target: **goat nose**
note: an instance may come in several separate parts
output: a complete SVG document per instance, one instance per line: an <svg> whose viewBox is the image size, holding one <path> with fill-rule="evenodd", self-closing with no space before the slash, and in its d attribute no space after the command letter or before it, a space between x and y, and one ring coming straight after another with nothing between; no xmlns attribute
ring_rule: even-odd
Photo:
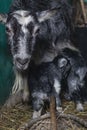
<svg viewBox="0 0 87 130"><path fill-rule="evenodd" d="M23 59L19 58L17 58L16 61L22 65L24 65L28 62L28 58Z"/></svg>

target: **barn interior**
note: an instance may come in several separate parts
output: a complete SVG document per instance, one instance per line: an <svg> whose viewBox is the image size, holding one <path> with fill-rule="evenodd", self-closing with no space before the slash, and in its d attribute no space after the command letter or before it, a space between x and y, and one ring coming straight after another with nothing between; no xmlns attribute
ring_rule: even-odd
<svg viewBox="0 0 87 130"><path fill-rule="evenodd" d="M63 99L63 112L61 113L56 113L55 110L55 106L54 102L53 104L50 104L50 108L49 109L47 105L46 107L46 111L45 115L40 118L36 119L38 120L33 120L32 117L32 111L33 113L31 106L26 104L18 103L16 106L9 109L4 107L3 105L8 98L12 88L13 84L15 78L13 70L12 58L10 54L8 45L7 44L6 36L5 32L5 28L1 23L0 25L0 130L86 130L87 128L87 104L84 104L84 111L82 112L77 112L75 109L75 104L71 101L65 101L67 100ZM72 5L73 9L73 21L75 28L72 41L76 47L78 47L85 60L85 61L87 65L87 0L77 0L79 1L73 0L68 0L71 5ZM11 5L12 0L7 0L9 1L4 0L2 1L0 1L0 13L5 13L9 11L10 3ZM57 125L57 129L54 122L52 122L51 117L52 116L54 116L54 119L53 119L56 123ZM54 109L54 115L50 115L49 113L51 113ZM53 106L54 105L51 109L51 105ZM51 124L54 123L54 125ZM56 117L56 122L55 120Z"/></svg>

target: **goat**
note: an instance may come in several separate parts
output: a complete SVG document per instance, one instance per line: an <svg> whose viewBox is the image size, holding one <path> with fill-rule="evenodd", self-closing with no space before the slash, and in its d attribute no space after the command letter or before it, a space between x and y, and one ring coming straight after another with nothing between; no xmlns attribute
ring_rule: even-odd
<svg viewBox="0 0 87 130"><path fill-rule="evenodd" d="M68 93L66 94L66 98L70 100L73 100L74 101L76 105L76 109L79 111L83 111L84 109L82 105L82 102L87 101L87 89L85 85L85 80L87 73L87 67L83 57L82 58L81 53L74 50L74 51L68 48L64 48L61 53L63 57L67 59L70 63L71 68L69 72L66 80L67 81L67 85L68 89L67 87Z"/></svg>
<svg viewBox="0 0 87 130"><path fill-rule="evenodd" d="M22 90L24 91L23 95L23 99L24 101L29 99L29 94L27 76L27 69L29 68L29 64L32 58L35 64L40 64L43 62L49 62L53 60L63 48L67 47L73 49L73 50L77 50L71 43L71 37L73 29L72 22L72 9L70 5L68 4L67 0L63 0L59 1L55 0L43 0L45 1L39 0L14 0L11 6L9 13L6 15L1 15L0 19L1 22L5 23L6 27L6 32L8 37L8 41L11 48L11 52L13 57L13 61L16 75L16 79L12 90L12 94L15 94ZM54 49L54 46L56 46L56 49Z"/></svg>
<svg viewBox="0 0 87 130"><path fill-rule="evenodd" d="M60 54L60 55L55 58L54 59L52 62L43 63L39 65L35 65L35 64L31 62L29 70L29 87L32 100L33 110L34 108L33 117L34 118L40 116L44 105L44 101L50 101L50 96L53 95L56 99L56 108L58 111L62 111L61 102L60 96L61 90L66 92L67 91L66 95L68 99L73 100L75 103L77 112L78 111L83 111L84 109L82 103L83 101L87 100L86 98L86 94L83 92L87 90L87 89L85 86L85 79L87 72L87 68L83 58L80 53L81 52L73 51L68 48L64 48ZM68 87L64 87L64 84L62 84L63 79L66 82L67 86Z"/></svg>
<svg viewBox="0 0 87 130"><path fill-rule="evenodd" d="M68 62L65 58L57 56L52 62L43 63L39 65L35 65L32 61L30 64L29 73L29 88L32 102L33 110L34 110L33 114L33 118L35 118L41 115L41 114L44 104L45 101L50 101L50 97L53 95L55 97L56 101L56 111L57 109L59 113L60 112L62 111L60 95L61 89L62 86L61 86L63 77L66 77L66 75L70 68L70 66Z"/></svg>

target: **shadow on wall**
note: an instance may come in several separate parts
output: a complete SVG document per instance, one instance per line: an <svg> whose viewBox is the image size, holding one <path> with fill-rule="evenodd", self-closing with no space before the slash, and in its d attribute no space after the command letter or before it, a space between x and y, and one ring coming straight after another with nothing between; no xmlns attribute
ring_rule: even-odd
<svg viewBox="0 0 87 130"><path fill-rule="evenodd" d="M7 98L10 92L13 82L14 77L12 65L12 61L9 51L8 47L5 33L5 29L4 25L1 25L0 23L0 105L4 103L4 102ZM7 0L9 1L5 0L2 1L0 0L0 13L4 13L8 12L10 4L12 0Z"/></svg>

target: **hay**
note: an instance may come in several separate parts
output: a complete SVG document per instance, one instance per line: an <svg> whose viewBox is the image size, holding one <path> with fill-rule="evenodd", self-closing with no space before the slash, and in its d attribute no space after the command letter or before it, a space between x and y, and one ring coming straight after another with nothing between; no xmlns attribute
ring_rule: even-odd
<svg viewBox="0 0 87 130"><path fill-rule="evenodd" d="M44 115L37 119L33 120L31 120L32 114L32 108L21 104L18 105L14 108L7 109L2 107L2 109L0 111L0 130L51 130L51 127L50 114L48 113ZM83 112L78 112L74 109L75 107L73 103L71 102L69 102L63 101L63 108L64 112L59 116L58 112L57 115L57 124L58 130L86 130L84 123L86 123L87 126L87 105L83 106L85 107L85 111ZM80 119L80 121L77 120ZM48 111L49 113L49 110Z"/></svg>
<svg viewBox="0 0 87 130"><path fill-rule="evenodd" d="M32 113L32 111L30 107L24 106L21 104L17 105L16 107L8 109L2 107L0 111L0 130L17 130L21 124L25 122L27 120L31 119Z"/></svg>

